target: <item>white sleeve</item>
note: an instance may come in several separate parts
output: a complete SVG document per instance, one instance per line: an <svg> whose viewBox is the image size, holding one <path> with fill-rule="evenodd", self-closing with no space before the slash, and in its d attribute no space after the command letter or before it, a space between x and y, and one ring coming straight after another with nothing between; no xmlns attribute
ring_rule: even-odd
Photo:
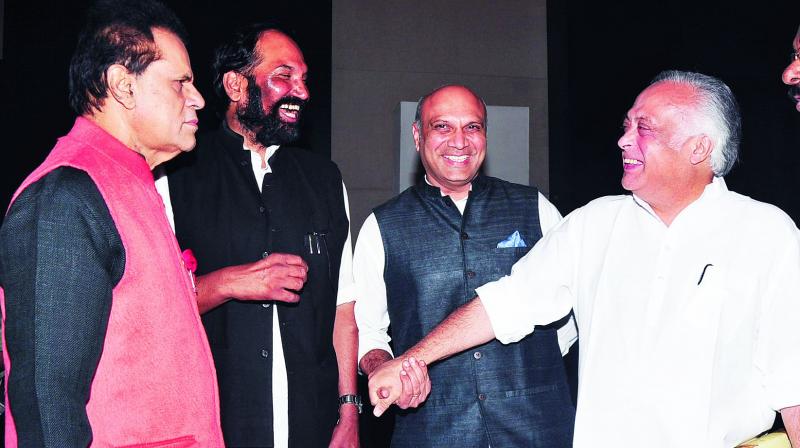
<svg viewBox="0 0 800 448"><path fill-rule="evenodd" d="M758 323L758 333L755 365L762 374L766 403L776 411L788 407L800 405L800 383L797 376L800 370L800 299L800 234L795 228L792 235L782 238L779 244L784 247L775 251L769 271L770 276L763 289L763 304Z"/></svg>
<svg viewBox="0 0 800 448"><path fill-rule="evenodd" d="M554 205L540 192L538 194L538 205L539 221L543 236L545 235L563 220L562 215Z"/></svg>
<svg viewBox="0 0 800 448"><path fill-rule="evenodd" d="M388 332L390 321L388 310L386 288L384 281L385 254L379 226L374 214L370 214L365 221L361 229L356 243L353 261L353 275L357 300L355 307L355 317L359 332L359 339L358 358L359 362L366 353L374 349L384 350L392 354L389 344L390 339Z"/></svg>
<svg viewBox="0 0 800 448"><path fill-rule="evenodd" d="M544 325L549 324L567 315L573 306L574 276L576 258L575 253L575 244L571 241L569 221L569 216L562 224L553 229L534 246L529 253L514 264L510 275L477 288L477 292L487 313L497 339L504 344L518 341L533 331L535 325Z"/></svg>
<svg viewBox="0 0 800 448"><path fill-rule="evenodd" d="M351 238L350 223L349 202L346 187L342 182L343 192L343 198L346 215L348 219L348 226L347 237L342 251L340 265L338 287L336 306L356 300L356 298L352 272L353 268L353 256Z"/></svg>
<svg viewBox="0 0 800 448"><path fill-rule="evenodd" d="M543 236L545 235L562 221L563 217L556 207L539 191L538 198L538 205L539 221ZM569 320L557 330L558 341L562 356L568 354L570 347L578 340L578 333L575 321L574 316L570 316Z"/></svg>

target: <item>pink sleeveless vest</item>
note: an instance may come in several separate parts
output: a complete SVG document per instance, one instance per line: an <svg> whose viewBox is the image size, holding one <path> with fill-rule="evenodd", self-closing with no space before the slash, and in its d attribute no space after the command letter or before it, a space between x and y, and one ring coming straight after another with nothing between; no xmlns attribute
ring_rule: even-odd
<svg viewBox="0 0 800 448"><path fill-rule="evenodd" d="M168 222L150 170L143 157L121 143L88 119L79 117L68 135L60 139L45 161L24 182L15 195L57 167L70 166L88 172L105 200L125 248L126 259L124 276L113 291L113 299L103 351L92 383L90 399L86 407L93 434L92 447L144 446L149 447L220 447L224 445L221 433L216 375L211 354L198 312L195 295L187 271L182 264L180 250ZM17 447L17 440L11 407L6 408L6 447ZM5 368L7 372L14 372L5 347L5 334L3 338ZM3 320L6 313L3 300Z"/></svg>

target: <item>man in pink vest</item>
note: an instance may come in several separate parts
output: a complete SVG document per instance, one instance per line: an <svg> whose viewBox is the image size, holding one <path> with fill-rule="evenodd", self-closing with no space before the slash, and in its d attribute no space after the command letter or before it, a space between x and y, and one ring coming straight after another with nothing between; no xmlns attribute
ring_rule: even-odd
<svg viewBox="0 0 800 448"><path fill-rule="evenodd" d="M16 193L0 233L0 282L2 286L4 363L8 378L6 393L6 447L123 446L222 447L216 378L209 347L199 318L192 281L166 217L150 169L194 147L198 123L196 111L205 105L194 84L182 25L172 12L155 0L135 1L100 1L89 11L88 24L80 36L70 67L70 105L79 115L71 131L60 139L43 164L28 177Z"/></svg>

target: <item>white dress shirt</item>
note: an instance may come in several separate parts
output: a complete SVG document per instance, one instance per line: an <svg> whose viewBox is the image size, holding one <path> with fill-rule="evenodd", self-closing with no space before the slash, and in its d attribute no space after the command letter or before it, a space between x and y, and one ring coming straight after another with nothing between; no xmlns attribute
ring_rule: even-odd
<svg viewBox="0 0 800 448"><path fill-rule="evenodd" d="M392 354L389 344L390 338L387 333L390 323L388 311L386 287L384 280L385 252L379 227L374 214L370 214L362 226L356 244L353 262L353 276L358 300L355 306L355 316L359 331L359 361L368 352L374 349L380 349ZM556 207L540 193L538 199L539 221L543 234L558 224L562 218ZM558 332L559 344L564 355L578 337L574 322L571 318ZM463 214L468 198L454 202L459 211ZM568 310L558 317L568 314Z"/></svg>
<svg viewBox="0 0 800 448"><path fill-rule="evenodd" d="M641 447L731 447L771 427L776 410L800 404L800 234L791 219L777 208L728 191L723 179L717 178L667 227L644 201L632 195L600 198L573 212L513 267L511 275L477 289L498 340L509 344L530 333L536 324L546 324L574 308L580 334L579 391L574 444L577 448L610 445Z"/></svg>
<svg viewBox="0 0 800 448"><path fill-rule="evenodd" d="M279 325L272 325L272 392L273 414L273 438L275 448L288 448L289 427L288 422L288 382L284 355ZM339 277L337 299L337 306L355 300L352 270L352 250L350 230L348 225L348 232L342 253ZM279 149L278 144L266 148L264 159L256 152L246 147L242 149L250 151L252 168L260 192L265 174L273 172L267 160ZM169 194L168 177L160 170L156 175L156 188L163 200L169 221L174 231L174 218ZM343 182L343 197L346 214L349 221L349 203L346 189ZM278 309L273 306L273 322L278 322Z"/></svg>

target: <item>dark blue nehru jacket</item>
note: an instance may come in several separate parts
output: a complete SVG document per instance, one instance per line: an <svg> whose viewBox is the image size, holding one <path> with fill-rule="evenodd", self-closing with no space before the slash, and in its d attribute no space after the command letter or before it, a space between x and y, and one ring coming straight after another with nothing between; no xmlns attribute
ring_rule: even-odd
<svg viewBox="0 0 800 448"><path fill-rule="evenodd" d="M474 180L463 217L449 197L442 197L439 189L422 182L375 209L386 255L385 279L394 351L399 354L411 347L453 311L476 295L475 288L510 273L512 265L527 252L541 236L538 209L538 193L535 188L514 184L487 176L480 176ZM417 410L399 411L392 443L394 447L452 446L475 447L571 447L574 409L569 393L555 328L538 328L534 333L517 343L506 345L493 341L432 365L429 372L433 387L429 399ZM498 244L517 230L528 247L518 248L497 248Z"/></svg>

